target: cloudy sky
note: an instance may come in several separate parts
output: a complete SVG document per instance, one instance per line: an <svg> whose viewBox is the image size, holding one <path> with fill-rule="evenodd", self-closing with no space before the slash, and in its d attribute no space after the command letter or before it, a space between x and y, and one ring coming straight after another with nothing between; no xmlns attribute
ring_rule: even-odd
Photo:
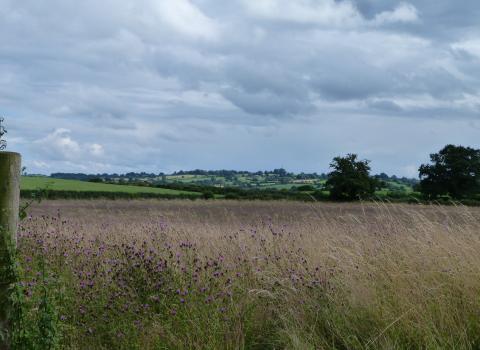
<svg viewBox="0 0 480 350"><path fill-rule="evenodd" d="M332 157L351 152L372 160L373 171L414 177L419 164L428 160L428 154L449 143L480 147L480 2L476 0L418 0L412 1L380 0L95 0L0 0L0 114L7 118L9 149L22 152L29 173L48 173L59 171L84 172L170 171L193 168L262 170L283 167L291 171L325 172Z"/></svg>

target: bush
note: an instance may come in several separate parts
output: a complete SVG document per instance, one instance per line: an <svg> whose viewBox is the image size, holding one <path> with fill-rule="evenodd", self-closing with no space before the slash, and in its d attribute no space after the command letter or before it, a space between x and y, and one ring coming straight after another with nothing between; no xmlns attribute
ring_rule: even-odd
<svg viewBox="0 0 480 350"><path fill-rule="evenodd" d="M304 185L296 187L296 190L299 191L304 192L308 192L315 191L315 187L311 185Z"/></svg>
<svg viewBox="0 0 480 350"><path fill-rule="evenodd" d="M215 196L213 195L215 194L209 191L208 192L204 192L202 195L202 198L206 200L213 199L214 199Z"/></svg>

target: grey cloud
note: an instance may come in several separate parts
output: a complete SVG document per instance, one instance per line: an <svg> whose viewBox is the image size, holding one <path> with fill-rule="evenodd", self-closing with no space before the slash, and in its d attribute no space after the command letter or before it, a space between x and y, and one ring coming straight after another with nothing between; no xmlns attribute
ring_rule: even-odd
<svg viewBox="0 0 480 350"><path fill-rule="evenodd" d="M274 116L278 117L296 115L300 113L307 113L313 109L313 106L304 99L296 99L287 95L277 95L268 91L264 91L253 93L249 93L241 90L231 89L226 89L223 94L229 100L237 106L248 113L253 114Z"/></svg>
<svg viewBox="0 0 480 350"><path fill-rule="evenodd" d="M392 101L386 100L375 100L373 101L368 101L367 103L369 107L378 110L382 112L399 112L403 111L402 107L400 106L396 103Z"/></svg>
<svg viewBox="0 0 480 350"><path fill-rule="evenodd" d="M420 20L416 23L406 25L399 23L391 29L397 29L417 35L420 35L441 40L451 40L466 33L471 30L477 27L480 10L477 0L465 0L460 2L444 0L440 1L419 0L409 2L416 7L419 14ZM400 2L396 0L386 0L382 1L370 0L354 0L355 5L364 16L368 18L372 18L383 11L387 11L397 5Z"/></svg>
<svg viewBox="0 0 480 350"><path fill-rule="evenodd" d="M322 70L315 72L311 84L314 89L316 89L321 96L327 99L339 100L364 99L374 95L381 94L394 88L394 82L389 73L383 72L367 64L363 64L355 60L351 60L348 64L339 64L343 69L328 69L331 67L321 67ZM339 58L340 63L344 58Z"/></svg>
<svg viewBox="0 0 480 350"><path fill-rule="evenodd" d="M323 161L332 154L359 149L373 158L377 154L392 170L395 166L379 156L385 146L333 135L352 134L362 122L387 129L396 117L410 124L416 118L431 127L448 120L455 121L458 142L465 133L464 142L474 145L478 139L465 132L464 123L478 120L480 100L480 43L476 41L479 31L480 4L475 0L453 1L343 0L285 0L263 1L165 0L85 1L51 0L48 7L35 0L0 0L0 112L8 117L16 136L12 138L13 146L24 152L29 163L69 169L92 166L104 169L168 169L192 167L226 167L238 161L236 168L281 166L267 159L280 159L279 150L284 154L284 164L302 170L302 164ZM67 155L32 146L59 129L69 129L72 133L57 135L56 143L71 140L82 148L98 143L104 151L102 158L91 162L91 154ZM298 160L298 154L312 148L314 137L309 130L316 130L329 144L324 159ZM253 149L243 152L245 142L263 149L260 160L251 160ZM419 139L429 135L419 133L412 142L424 150L433 151ZM448 129L441 127L443 134L436 137L435 145L449 140ZM117 150L126 140L131 144L129 156ZM412 163L405 158L397 169L402 171ZM400 149L403 141L398 137L391 149ZM296 139L288 136L293 127ZM364 132L373 134L366 125ZM262 128L269 128L268 137Z"/></svg>

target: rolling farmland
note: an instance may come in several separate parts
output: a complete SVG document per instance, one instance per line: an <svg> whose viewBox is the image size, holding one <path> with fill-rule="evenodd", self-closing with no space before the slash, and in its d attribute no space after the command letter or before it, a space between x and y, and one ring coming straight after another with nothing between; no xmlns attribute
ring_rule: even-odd
<svg viewBox="0 0 480 350"><path fill-rule="evenodd" d="M28 190L47 189L53 191L67 191L90 192L101 192L122 193L137 194L142 193L166 195L199 195L199 193L186 191L181 191L168 189L149 187L122 185L107 184L73 180L55 179L47 177L37 177L23 176L21 180L21 190Z"/></svg>

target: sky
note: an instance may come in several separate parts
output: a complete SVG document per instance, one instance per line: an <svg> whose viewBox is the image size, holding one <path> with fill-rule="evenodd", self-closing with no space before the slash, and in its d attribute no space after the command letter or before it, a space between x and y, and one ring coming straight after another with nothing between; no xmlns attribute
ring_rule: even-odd
<svg viewBox="0 0 480 350"><path fill-rule="evenodd" d="M353 153L370 160L373 172L415 177L420 164L428 162L430 155L449 143L480 148L480 2L476 0L418 0L412 1L378 0L83 0L0 0L0 114L6 118L8 150L21 152L28 173L77 172L90 173L144 171L157 173L194 169L268 170L281 167L294 172L327 172L332 157Z"/></svg>

